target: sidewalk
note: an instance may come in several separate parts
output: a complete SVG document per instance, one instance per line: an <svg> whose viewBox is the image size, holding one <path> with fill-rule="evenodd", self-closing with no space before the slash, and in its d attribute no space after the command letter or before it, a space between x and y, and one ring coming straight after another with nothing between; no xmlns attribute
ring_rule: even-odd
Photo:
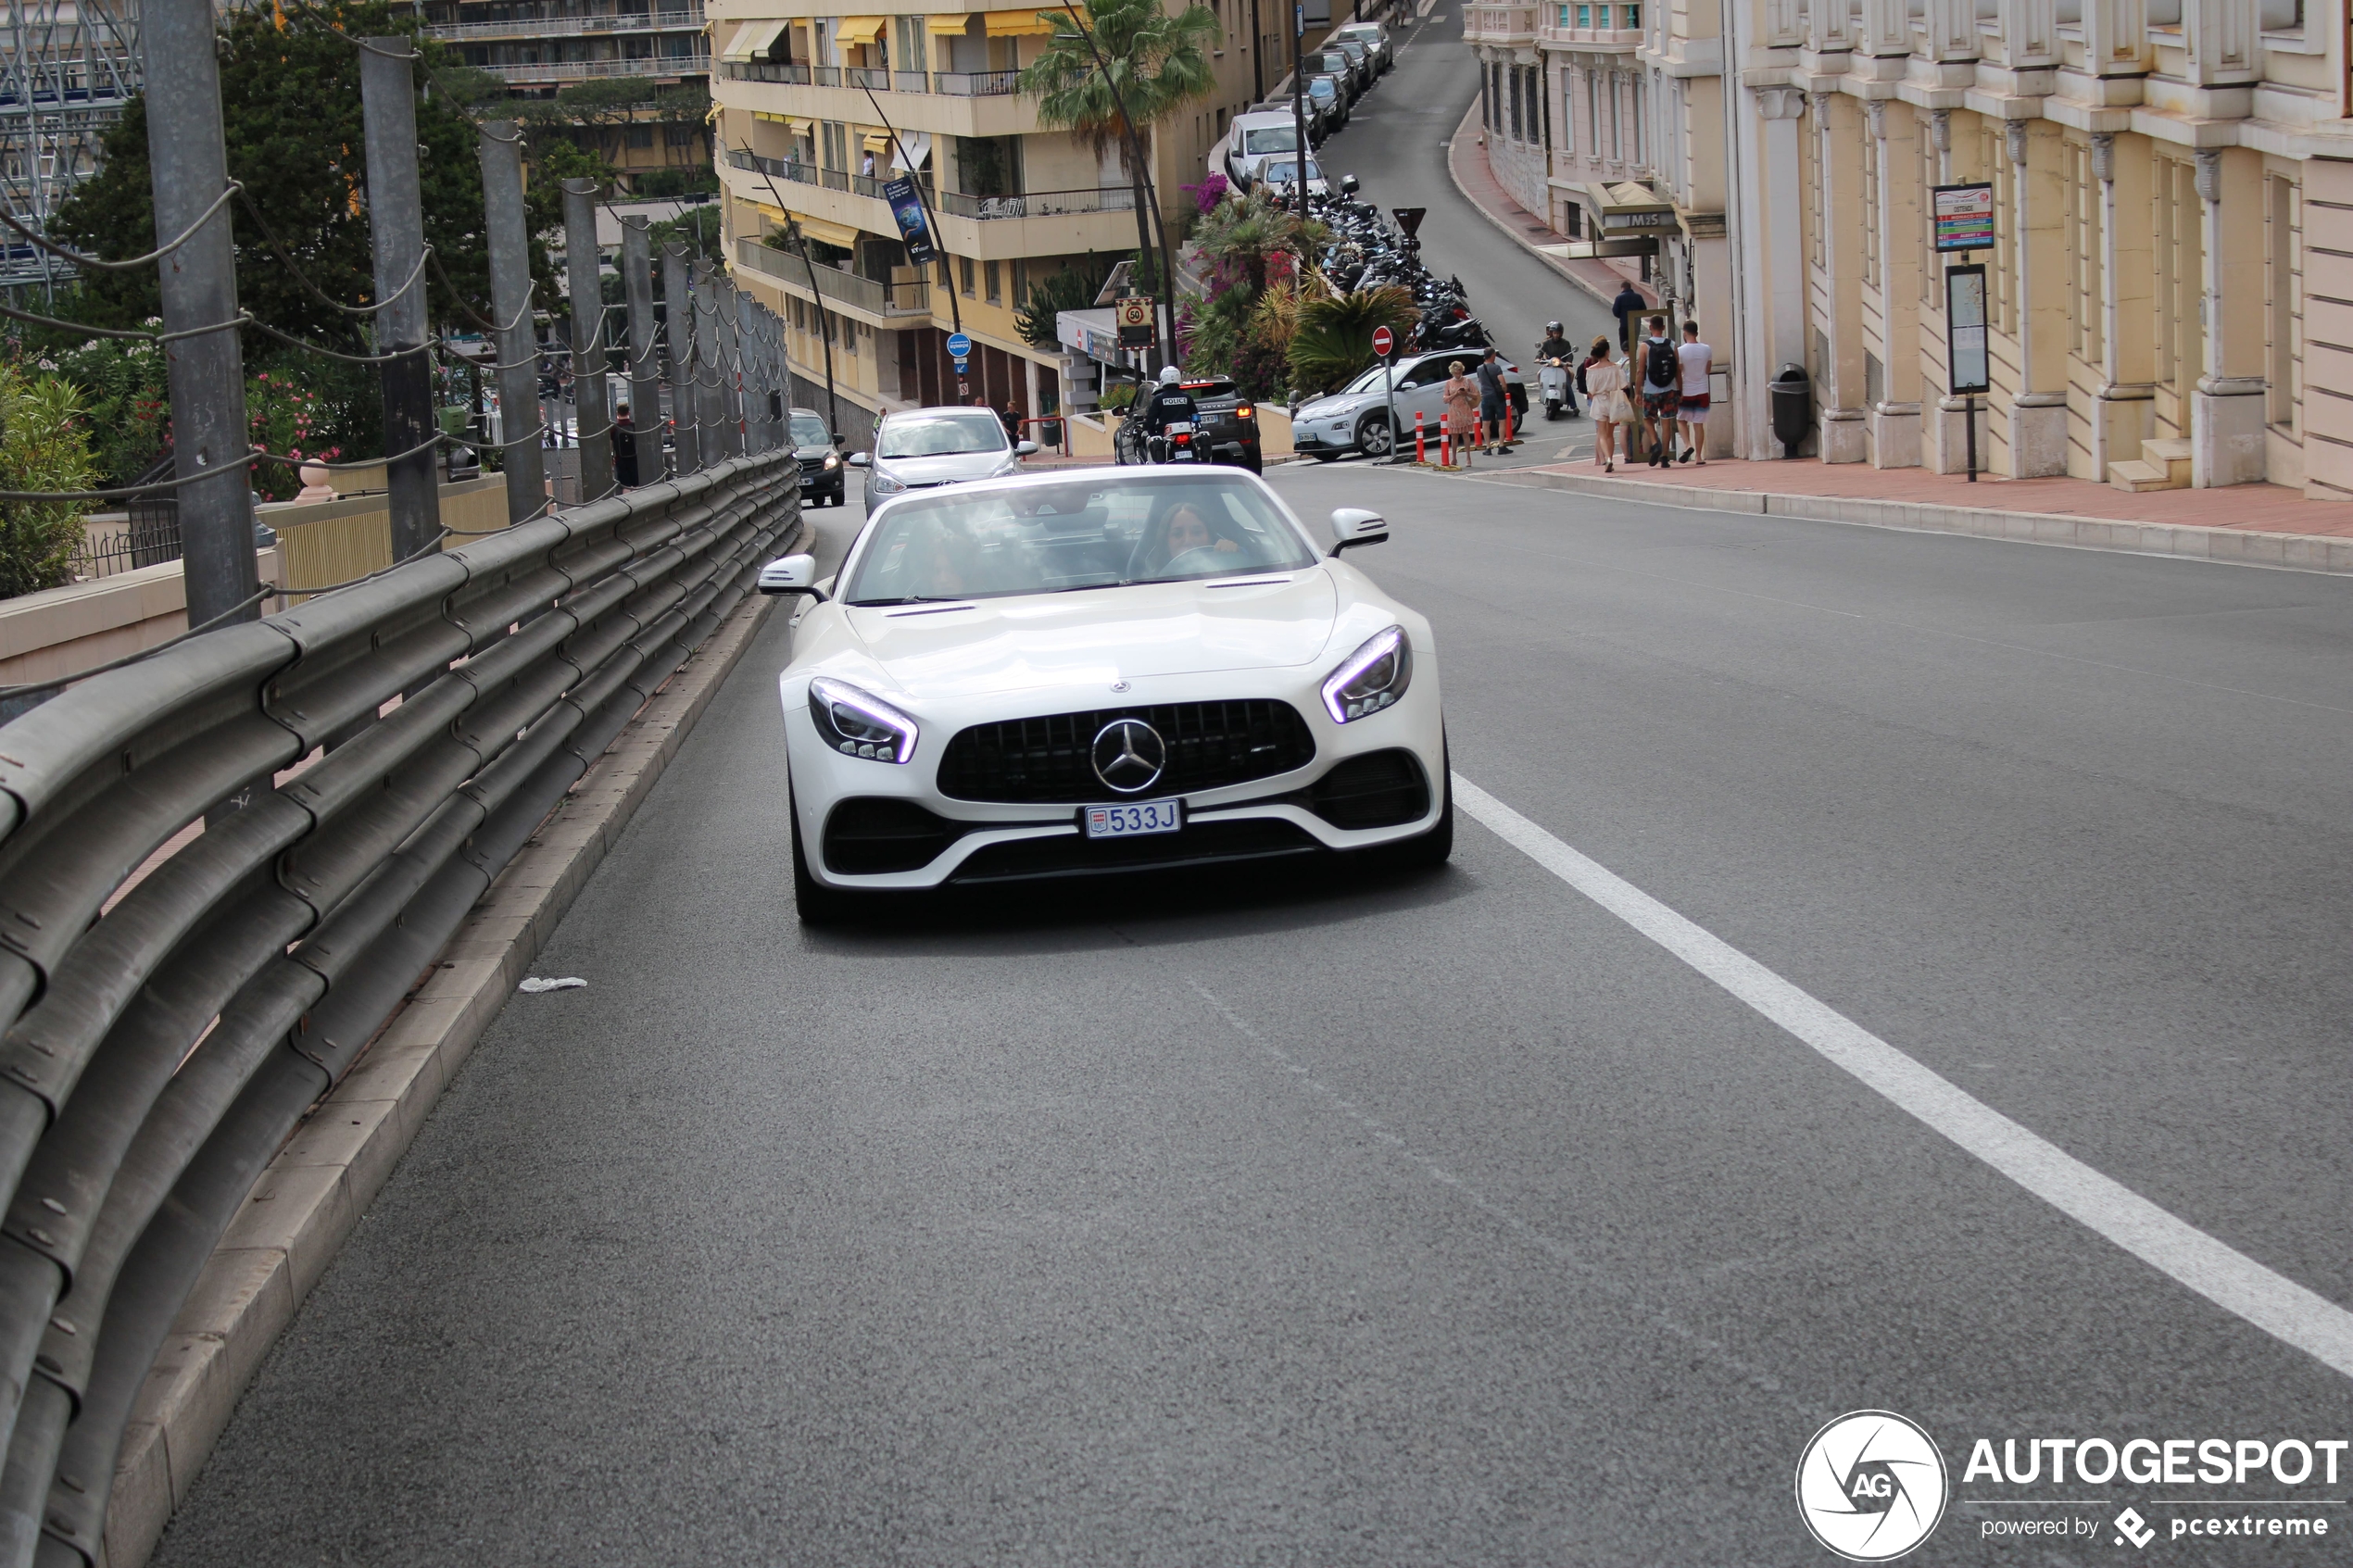
<svg viewBox="0 0 2353 1568"><path fill-rule="evenodd" d="M2299 489L2270 484L2129 494L2092 481L2065 477L2009 480L1982 475L1978 483L1918 468L1886 470L1800 458L1785 461L1718 460L1665 470L1638 467L1605 475L1584 461L1515 470L1480 470L1484 479L1662 505L1719 509L2334 572L2353 573L2353 504L2307 500ZM1492 223L1568 279L1606 303L1630 272L1607 260L1569 260L1549 252L1561 237L1504 191L1489 166L1474 104L1449 145L1449 171L1460 190ZM1648 302L1656 292L1636 282Z"/></svg>

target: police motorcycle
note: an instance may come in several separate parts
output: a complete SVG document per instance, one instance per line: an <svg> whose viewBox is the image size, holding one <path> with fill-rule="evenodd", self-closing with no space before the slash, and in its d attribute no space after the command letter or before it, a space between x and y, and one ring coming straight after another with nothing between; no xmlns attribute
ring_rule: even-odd
<svg viewBox="0 0 2353 1568"><path fill-rule="evenodd" d="M1160 430L1145 434L1143 445L1146 461L1154 464L1196 463L1203 460L1196 450L1195 443L1200 432L1198 419L1171 419ZM1175 393L1189 408L1192 401L1176 387L1182 374L1176 366L1167 366L1161 370L1155 399Z"/></svg>

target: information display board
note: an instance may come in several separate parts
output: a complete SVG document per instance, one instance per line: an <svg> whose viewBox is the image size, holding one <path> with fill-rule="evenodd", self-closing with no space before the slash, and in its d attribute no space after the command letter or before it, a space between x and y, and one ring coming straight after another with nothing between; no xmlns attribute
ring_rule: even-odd
<svg viewBox="0 0 2353 1568"><path fill-rule="evenodd" d="M1994 247L1995 207L1993 185L1987 182L1936 186L1931 189L1933 248L1940 253L1963 252Z"/></svg>
<svg viewBox="0 0 2353 1568"><path fill-rule="evenodd" d="M1986 270L1982 264L1953 267L1946 270L1946 317L1948 328L1948 393L1953 395L1982 394L1990 390L1990 370L1987 341Z"/></svg>

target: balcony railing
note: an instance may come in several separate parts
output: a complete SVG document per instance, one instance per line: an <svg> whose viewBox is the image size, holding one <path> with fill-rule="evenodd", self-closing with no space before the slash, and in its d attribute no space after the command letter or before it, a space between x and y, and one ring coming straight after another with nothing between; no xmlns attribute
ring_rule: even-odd
<svg viewBox="0 0 2353 1568"><path fill-rule="evenodd" d="M1087 188L993 196L936 192L927 180L923 188L939 212L981 220L1048 217L1109 211L1133 211L1134 196L1131 187ZM819 168L794 158L781 159L756 155L739 148L726 148L724 157L732 168L791 182L882 200L885 179Z"/></svg>
<svg viewBox="0 0 2353 1568"><path fill-rule="evenodd" d="M1531 5L1473 5L1466 7L1464 33L1466 40L1492 43L1529 42L1533 40L1537 27L1538 7Z"/></svg>
<svg viewBox="0 0 2353 1568"><path fill-rule="evenodd" d="M1011 95L1018 91L1018 71L957 72L887 71L871 68L847 68L760 61L723 61L719 74L724 79L793 85L866 87L877 92L922 93L967 97Z"/></svg>
<svg viewBox="0 0 2353 1568"><path fill-rule="evenodd" d="M928 283L919 281L886 283L819 263L815 268L819 286L812 293L821 295L827 307L843 307L883 318L928 317ZM747 236L736 241L739 263L796 289L809 291L810 265L798 255L772 247Z"/></svg>
<svg viewBox="0 0 2353 1568"><path fill-rule="evenodd" d="M491 22L436 23L426 30L433 36L442 41L459 42L526 37L598 36L619 33L700 31L707 21L701 8Z"/></svg>
<svg viewBox="0 0 2353 1568"><path fill-rule="evenodd" d="M522 84L570 82L596 78L639 76L683 76L708 75L711 65L708 54L611 59L496 63L480 68L492 71L507 82Z"/></svg>

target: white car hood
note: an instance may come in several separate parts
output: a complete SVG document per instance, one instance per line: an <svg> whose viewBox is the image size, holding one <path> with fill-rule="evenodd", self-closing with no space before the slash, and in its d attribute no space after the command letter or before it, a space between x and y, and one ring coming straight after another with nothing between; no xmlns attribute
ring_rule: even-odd
<svg viewBox="0 0 2353 1568"><path fill-rule="evenodd" d="M925 605L846 608L852 631L898 687L912 698L955 698L1038 686L1306 664L1327 647L1337 609L1334 586L1324 571L1309 568L1218 588L1202 583L1151 584L960 602L969 608Z"/></svg>
<svg viewBox="0 0 2353 1568"><path fill-rule="evenodd" d="M1013 458L1009 448L990 452L958 454L926 458L897 458L875 460L875 470L912 488L984 479L995 475Z"/></svg>

